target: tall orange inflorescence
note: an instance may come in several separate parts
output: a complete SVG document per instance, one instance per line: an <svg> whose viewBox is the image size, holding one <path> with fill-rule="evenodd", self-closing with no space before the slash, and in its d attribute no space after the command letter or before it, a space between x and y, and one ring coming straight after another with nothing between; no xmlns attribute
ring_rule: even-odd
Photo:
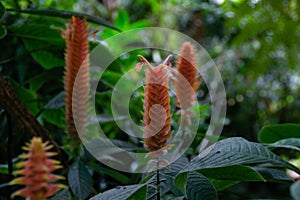
<svg viewBox="0 0 300 200"><path fill-rule="evenodd" d="M139 55L139 57L142 62L137 65L137 70L139 70L144 63L147 67L145 74L144 101L144 107L143 105L144 113L143 119L144 125L144 147L150 152L148 156L157 158L166 153L168 147L167 142L171 137L172 135L170 131L170 100L168 92L169 88L168 83L168 69L170 66L169 60L170 56L164 61L164 63L154 67L143 57Z"/></svg>
<svg viewBox="0 0 300 200"><path fill-rule="evenodd" d="M65 115L68 133L73 137L78 137L76 128L77 127L79 133L85 132L88 109L89 89L90 91L89 80L89 47L88 38L89 34L85 19L81 19L76 17L72 17L65 31L61 31L63 37L66 41L66 46L65 59L66 63L65 70L64 86L65 94ZM73 115L77 115L76 125L78 125L75 128L75 124ZM74 88L75 81L76 79L76 88Z"/></svg>
<svg viewBox="0 0 300 200"><path fill-rule="evenodd" d="M194 105L196 99L195 92L199 87L201 83L201 77L197 73L196 63L196 59L194 49L190 42L185 42L182 46L180 53L177 60L177 69L173 72L175 78L174 83L176 96L178 101L178 106L185 115L184 120L190 123L190 119L188 119L188 113L184 113Z"/></svg>
<svg viewBox="0 0 300 200"><path fill-rule="evenodd" d="M57 169L61 168L58 161L49 158L52 156L56 155L56 153L47 151L53 147L47 143L49 142L42 143L42 139L38 137L34 137L28 145L23 147L24 151L25 150L29 152L19 157L26 160L17 164L16 166L21 168L23 168L15 173L23 176L16 178L10 182L11 185L18 184L25 185L25 188L21 189L17 191L12 194L12 198L15 196L21 196L26 197L31 200L43 200L51 196L55 193L62 188L66 188L66 186L61 184L54 184L55 181L62 179L64 179L64 177L52 174L52 172Z"/></svg>

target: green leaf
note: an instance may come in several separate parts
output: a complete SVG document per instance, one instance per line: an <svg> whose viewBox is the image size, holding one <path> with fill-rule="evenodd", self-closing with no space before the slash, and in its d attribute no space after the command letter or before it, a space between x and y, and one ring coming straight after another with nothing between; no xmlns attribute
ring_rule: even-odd
<svg viewBox="0 0 300 200"><path fill-rule="evenodd" d="M4 38L6 36L7 32L7 31L5 27L6 26L0 25L0 39Z"/></svg>
<svg viewBox="0 0 300 200"><path fill-rule="evenodd" d="M120 148L115 148L115 146L107 142L107 139L101 138L96 138L91 140L87 143L85 143L85 147L90 151L93 152L93 155L96 159L101 160L106 160L110 162L115 164L126 168L127 166L128 168L128 159L132 159L132 155L131 155L122 149ZM117 159L113 156L113 154L121 152L126 153L122 156Z"/></svg>
<svg viewBox="0 0 300 200"><path fill-rule="evenodd" d="M25 13L37 15L42 15L46 16L59 17L69 19L73 16L84 18L88 21L93 23L105 26L115 30L120 31L119 29L115 27L109 22L101 18L83 13L76 12L63 10L59 10L50 8L45 8L43 9L27 9L23 10L13 9L7 9L7 11L11 11Z"/></svg>
<svg viewBox="0 0 300 200"><path fill-rule="evenodd" d="M45 110L42 114L43 119L48 122L60 128L64 129L65 127L65 117L63 109L48 109L50 110Z"/></svg>
<svg viewBox="0 0 300 200"><path fill-rule="evenodd" d="M122 74L112 71L106 70L103 74L101 78L101 81L105 81L104 80L113 87L122 76Z"/></svg>
<svg viewBox="0 0 300 200"><path fill-rule="evenodd" d="M1 21L5 14L6 10L4 6L0 0L0 21ZM1 39L1 38L0 37L0 39Z"/></svg>
<svg viewBox="0 0 300 200"><path fill-rule="evenodd" d="M174 162L169 166L167 167L170 169L166 169L160 170L161 173L164 180L165 178L166 182L166 183L168 187L176 196L183 195L183 193L179 190L177 188L174 184L174 180L179 171L180 171L186 166L189 161L187 157L186 156L182 156ZM186 184L186 181L185 182Z"/></svg>
<svg viewBox="0 0 300 200"><path fill-rule="evenodd" d="M300 125L298 124L278 124L274 125L270 125L263 127L259 133L259 141L263 143L273 143L280 140L290 138L300 138Z"/></svg>
<svg viewBox="0 0 300 200"><path fill-rule="evenodd" d="M54 197L49 198L49 200L71 200L71 195L68 189L67 189L60 191L60 192L53 196Z"/></svg>
<svg viewBox="0 0 300 200"><path fill-rule="evenodd" d="M143 187L137 190L137 191L127 198L129 200L146 200L147 191L147 187L145 187L147 186Z"/></svg>
<svg viewBox="0 0 300 200"><path fill-rule="evenodd" d="M205 177L199 173L195 172L190 172L188 175L188 179L186 188L187 196L189 200L217 200L218 198L216 189L214 187L210 181Z"/></svg>
<svg viewBox="0 0 300 200"><path fill-rule="evenodd" d="M186 156L182 156L179 158L169 166L170 169L172 173L177 173L183 169L188 163L189 161L187 157Z"/></svg>
<svg viewBox="0 0 300 200"><path fill-rule="evenodd" d="M90 200L101 200L114 199L118 199L122 200L129 199L134 200L132 199L141 200L146 199L146 195L147 189L146 184L135 184L137 185L121 186L117 186L116 188L106 191L91 198ZM136 195L133 194L137 193L141 196L137 197Z"/></svg>
<svg viewBox="0 0 300 200"><path fill-rule="evenodd" d="M294 183L290 186L290 193L294 200L300 200L300 181L298 181Z"/></svg>
<svg viewBox="0 0 300 200"><path fill-rule="evenodd" d="M26 81L26 84L29 83L30 87L31 90L36 91L40 89L44 84L48 82L48 83L59 82L59 84L61 80L58 80L57 76L58 77L62 77L62 70L58 68L53 68L55 69L47 70L46 70L33 77Z"/></svg>
<svg viewBox="0 0 300 200"><path fill-rule="evenodd" d="M283 167L288 168L298 173L300 173L299 169L293 165L285 161L275 154L273 153L261 144L251 142L239 137L231 138L219 141L202 152L190 162L188 166L180 172L186 172L204 169L211 168L224 167L236 165L251 164L263 164L261 163L271 164L278 167Z"/></svg>
<svg viewBox="0 0 300 200"><path fill-rule="evenodd" d="M279 182L286 181L292 181L292 179L287 175L286 171L281 170L277 169L265 168L252 168L261 174L268 182L276 182L281 181Z"/></svg>
<svg viewBox="0 0 300 200"><path fill-rule="evenodd" d="M92 187L92 177L91 175L83 163L79 161L76 161L70 168L68 174L68 182L71 189L74 194L79 200L83 200L84 199L90 194Z"/></svg>
<svg viewBox="0 0 300 200"><path fill-rule="evenodd" d="M123 10L119 10L118 14L115 20L115 25L119 28L124 31L124 29L125 31L130 23L130 19L129 16L127 12Z"/></svg>
<svg viewBox="0 0 300 200"><path fill-rule="evenodd" d="M97 116L93 116L90 118L90 122L88 122L92 124L97 123L105 123L112 122L120 120L123 120L128 119L124 116L118 116L116 117L112 116L96 115Z"/></svg>
<svg viewBox="0 0 300 200"><path fill-rule="evenodd" d="M49 69L60 66L64 66L64 54L65 42L61 37L58 31L52 28L51 29L49 24L38 24L33 23L29 24L25 24L21 26L15 26L9 27L9 30L14 33L14 35L22 38L26 48L31 54L34 59L45 68Z"/></svg>
<svg viewBox="0 0 300 200"><path fill-rule="evenodd" d="M240 183L240 181L230 180L222 180L212 179L211 182L213 184L215 188L218 192L226 189L230 187L239 183Z"/></svg>
<svg viewBox="0 0 300 200"><path fill-rule="evenodd" d="M145 27L149 26L149 22L146 20L140 20L135 22L134 22L130 24L130 28L132 29Z"/></svg>
<svg viewBox="0 0 300 200"><path fill-rule="evenodd" d="M53 109L62 108L64 105L64 97L65 93L62 91L49 101L44 107L44 109Z"/></svg>
<svg viewBox="0 0 300 200"><path fill-rule="evenodd" d="M3 174L8 174L8 165L6 164L1 164L0 167L0 173Z"/></svg>
<svg viewBox="0 0 300 200"><path fill-rule="evenodd" d="M35 23L31 23L23 24L22 26L18 25L9 26L8 29L9 30L15 34L13 35L20 37L24 39L31 39L43 42L45 42L49 45L54 45L53 48L57 47L61 47L64 48L65 44L64 40L60 35L59 31L53 28L51 28L52 23L55 23L51 21L46 21L45 24L41 24L36 22Z"/></svg>
<svg viewBox="0 0 300 200"><path fill-rule="evenodd" d="M9 82L13 87L15 91L26 106L32 113L34 115L38 113L39 111L39 107L37 103L37 94L33 91L26 88L17 82L11 79L9 79Z"/></svg>
<svg viewBox="0 0 300 200"><path fill-rule="evenodd" d="M174 184L185 196L186 194L186 188L188 176L189 175L185 172L186 173L182 173L176 176L174 180Z"/></svg>
<svg viewBox="0 0 300 200"><path fill-rule="evenodd" d="M59 53L59 49L56 50L47 43L49 42L42 42L37 40L31 39L23 39L23 41L28 51L30 51L33 58L41 65L46 69L51 69L55 67L62 66L64 66L65 63L62 54L63 56L62 50L60 55Z"/></svg>
<svg viewBox="0 0 300 200"><path fill-rule="evenodd" d="M121 173L115 170L113 170L107 167L96 166L95 169L96 170L102 173L104 173L112 178L116 180L122 184L127 184L131 181L128 177Z"/></svg>
<svg viewBox="0 0 300 200"><path fill-rule="evenodd" d="M269 147L282 148L288 148L293 149L299 151L300 151L300 138L286 138L288 139L283 139L278 141L274 143L268 144Z"/></svg>
<svg viewBox="0 0 300 200"><path fill-rule="evenodd" d="M215 168L211 168L198 170L198 172L207 177L215 179L221 179L239 181L265 181L265 180L262 175L261 175L256 171L250 167L240 165L236 165L234 166L225 167Z"/></svg>
<svg viewBox="0 0 300 200"><path fill-rule="evenodd" d="M179 196L181 197L176 197L172 199L174 200L185 200L186 199L185 196Z"/></svg>

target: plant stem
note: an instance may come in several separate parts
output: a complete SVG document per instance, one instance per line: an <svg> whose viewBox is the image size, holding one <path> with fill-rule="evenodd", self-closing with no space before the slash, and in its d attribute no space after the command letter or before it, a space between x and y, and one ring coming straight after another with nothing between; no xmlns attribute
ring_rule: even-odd
<svg viewBox="0 0 300 200"><path fill-rule="evenodd" d="M157 196L157 200L160 200L160 181L159 166L159 161L157 158L157 163L156 178L156 184Z"/></svg>
<svg viewBox="0 0 300 200"><path fill-rule="evenodd" d="M98 24L103 26L108 27L115 30L119 32L121 32L121 30L116 27L108 21L105 20L101 18L83 13L70 11L53 9L49 8L33 9L30 8L26 9L17 9L9 8L5 11L12 12L25 13L33 15L50 16L54 17L58 17L68 19L74 16L82 18L84 18L88 21L92 23Z"/></svg>

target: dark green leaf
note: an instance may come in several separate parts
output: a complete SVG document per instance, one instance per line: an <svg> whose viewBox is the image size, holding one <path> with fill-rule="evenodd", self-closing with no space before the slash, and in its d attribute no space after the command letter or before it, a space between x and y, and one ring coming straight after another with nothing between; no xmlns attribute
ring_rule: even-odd
<svg viewBox="0 0 300 200"><path fill-rule="evenodd" d="M259 141L263 143L273 143L280 140L288 138L300 138L300 125L298 124L277 124L275 125L270 125L263 127L261 131L259 133Z"/></svg>
<svg viewBox="0 0 300 200"><path fill-rule="evenodd" d="M167 180L166 181L167 185L170 189L176 196L183 195L183 193L179 190L177 188L174 184L174 180L179 171L180 171L186 166L189 161L187 157L186 156L182 156L174 162L168 167L170 169L167 169L161 170L162 177Z"/></svg>
<svg viewBox="0 0 300 200"><path fill-rule="evenodd" d="M6 164L1 164L0 167L0 173L3 174L8 174L8 165Z"/></svg>
<svg viewBox="0 0 300 200"><path fill-rule="evenodd" d="M27 108L31 111L33 115L37 114L39 110L39 107L37 103L37 94L33 91L26 88L17 82L11 79L9 79L10 84L11 84L20 98L25 104Z"/></svg>
<svg viewBox="0 0 300 200"><path fill-rule="evenodd" d="M35 23L37 22L33 23L23 24L22 26L18 25L10 26L8 28L9 31L13 32L14 35L20 37L24 39L31 39L47 43L49 47L51 44L52 46L51 47L55 48L60 47L64 48L65 44L64 40L60 35L59 31L53 28L51 28L51 20L49 23L48 21L44 23L46 24Z"/></svg>
<svg viewBox="0 0 300 200"><path fill-rule="evenodd" d="M33 77L26 81L26 83L29 83L30 87L31 90L36 91L40 89L46 83L51 83L51 85L55 82L61 83L61 80L57 78L60 77L62 77L62 69L56 68L49 70L45 70L44 72L40 73L37 75Z"/></svg>
<svg viewBox="0 0 300 200"><path fill-rule="evenodd" d="M116 139L112 139L114 140L110 140L114 145L127 151L141 150L145 149L143 147L139 147L136 145L130 142L125 141Z"/></svg>
<svg viewBox="0 0 300 200"><path fill-rule="evenodd" d="M71 200L71 195L68 189L67 189L60 191L60 192L53 196L54 197L49 198L49 200Z"/></svg>
<svg viewBox="0 0 300 200"><path fill-rule="evenodd" d="M293 149L299 151L300 151L300 138L286 138L288 139L283 139L278 141L274 143L273 143L266 145L270 147L281 148L288 148Z"/></svg>
<svg viewBox="0 0 300 200"><path fill-rule="evenodd" d="M105 200L109 199L120 200L132 199L141 200L146 199L146 184L135 184L137 185L122 186L118 186L115 188L107 191L103 193L97 195L91 198L90 200ZM137 197L133 194L137 193L138 192L140 196L138 197Z"/></svg>
<svg viewBox="0 0 300 200"><path fill-rule="evenodd" d="M273 153L261 144L250 142L242 138L236 137L238 138L231 138L219 141L202 152L190 162L188 166L181 172L193 171L202 169L222 167L237 165L248 164L261 164L263 163L275 165L275 166L288 168L300 174L300 170L296 167L285 161L275 154Z"/></svg>
<svg viewBox="0 0 300 200"><path fill-rule="evenodd" d="M281 170L277 169L265 168L252 168L261 174L267 181L292 181L292 179L287 175L286 171Z"/></svg>
<svg viewBox="0 0 300 200"><path fill-rule="evenodd" d="M106 82L113 86L114 85L116 84L118 80L122 77L122 74L112 71L106 70L103 74L101 78L101 82L102 81L106 80L104 81Z"/></svg>
<svg viewBox="0 0 300 200"><path fill-rule="evenodd" d="M70 168L68 174L68 182L71 189L74 194L78 199L82 200L86 198L90 193L92 188L92 177L91 175L83 163L79 161L76 161Z"/></svg>
<svg viewBox="0 0 300 200"><path fill-rule="evenodd" d="M55 109L60 108L64 106L64 97L65 93L63 92L61 92L58 94L52 99L44 106L44 109Z"/></svg>
<svg viewBox="0 0 300 200"><path fill-rule="evenodd" d="M207 178L200 174L196 172L190 172L188 175L188 182L187 180L186 190L187 196L189 200L216 200L218 199L217 192L212 184Z"/></svg>
<svg viewBox="0 0 300 200"><path fill-rule="evenodd" d="M232 180L222 180L212 179L211 182L214 186L217 191L221 191L226 189L230 187L239 183L240 183L240 181Z"/></svg>
<svg viewBox="0 0 300 200"><path fill-rule="evenodd" d="M138 183L143 184L149 181L149 180L154 178L154 174L152 173L148 174L147 174L141 178L143 179Z"/></svg>
<svg viewBox="0 0 300 200"><path fill-rule="evenodd" d="M6 26L0 25L0 39L4 38L6 36L7 32L7 31L5 27Z"/></svg>
<svg viewBox="0 0 300 200"><path fill-rule="evenodd" d="M51 29L49 24L38 24L33 23L29 24L25 24L21 26L13 26L8 28L15 35L22 38L27 50L31 53L32 57L45 68L49 69L60 66L64 66L64 53L65 44L58 31L52 28Z"/></svg>
<svg viewBox="0 0 300 200"><path fill-rule="evenodd" d="M55 17L59 17L69 19L73 16L84 18L86 18L87 21L101 25L111 28L115 30L119 31L119 29L115 27L109 22L101 18L83 13L76 12L70 11L61 10L44 8L45 9L27 9L23 10L11 9L7 9L7 11L11 11L25 13L39 15L50 16Z"/></svg>
<svg viewBox="0 0 300 200"><path fill-rule="evenodd" d="M108 116L98 115L96 116L92 116L90 119L90 123L102 123L113 122L119 120L124 120L127 118L124 116L116 116L118 117Z"/></svg>
<svg viewBox="0 0 300 200"><path fill-rule="evenodd" d="M186 156L182 156L179 158L169 166L170 169L172 173L177 173L181 170L187 165L189 161L187 157Z"/></svg>
<svg viewBox="0 0 300 200"><path fill-rule="evenodd" d="M127 168L131 166L128 166L128 161L133 159L131 155L126 151L120 148L117 148L109 142L107 142L107 139L97 138L96 138L86 143L85 142L85 147L91 152L93 152L93 156L99 160L106 160L110 162L112 163L110 164L114 164ZM117 160L113 155L113 154L117 153L121 152L123 152L122 157L119 157Z"/></svg>
<svg viewBox="0 0 300 200"><path fill-rule="evenodd" d="M126 199L128 200L146 200L147 191L147 187L143 187L139 189L130 196Z"/></svg>
<svg viewBox="0 0 300 200"><path fill-rule="evenodd" d="M64 114L63 109L48 109L50 110L45 110L42 114L43 119L52 124L60 128L64 129L65 127L65 118Z"/></svg>
<svg viewBox="0 0 300 200"><path fill-rule="evenodd" d="M4 6L0 0L0 22L5 14L5 10L6 11ZM1 38L0 37L0 39L1 39Z"/></svg>
<svg viewBox="0 0 300 200"><path fill-rule="evenodd" d="M188 176L187 172L183 172L185 173L181 173L175 177L177 178L174 179L174 184L182 193L186 195L186 188Z"/></svg>
<svg viewBox="0 0 300 200"><path fill-rule="evenodd" d="M294 183L290 186L290 193L294 200L300 200L300 181L298 181Z"/></svg>
<svg viewBox="0 0 300 200"><path fill-rule="evenodd" d="M64 66L63 52L61 50L61 55L57 53L60 51L56 51L60 49L56 49L56 50L52 47L46 42L42 42L37 40L31 39L23 39L23 41L28 51L32 52L31 54L34 59L41 65L46 69L49 69L60 66Z"/></svg>
<svg viewBox="0 0 300 200"><path fill-rule="evenodd" d="M215 179L221 179L239 181L265 181L265 179L257 172L253 169L249 167L240 165L234 165L236 166L225 167L215 168L211 168L198 170L201 174L207 177Z"/></svg>
<svg viewBox="0 0 300 200"><path fill-rule="evenodd" d="M172 199L174 200L183 200L187 199L183 196L179 196L181 197L176 197Z"/></svg>
<svg viewBox="0 0 300 200"><path fill-rule="evenodd" d="M130 179L125 175L115 170L109 169L111 168L104 167L98 164L92 164L91 168L92 167L95 170L99 172L104 173L112 178L116 180L122 184L128 184L130 181Z"/></svg>

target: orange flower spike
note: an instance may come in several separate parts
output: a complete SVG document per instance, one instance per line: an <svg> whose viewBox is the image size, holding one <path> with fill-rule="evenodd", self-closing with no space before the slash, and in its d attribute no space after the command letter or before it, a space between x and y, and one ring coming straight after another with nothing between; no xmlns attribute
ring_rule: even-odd
<svg viewBox="0 0 300 200"><path fill-rule="evenodd" d="M77 114L79 120L77 124L77 128L79 129L79 132L84 132L86 124L87 114L88 110L89 88L90 90L89 81L89 47L88 38L89 34L87 25L86 24L86 20L75 17L72 17L65 31L61 30L61 35L66 41L66 46L67 44L65 55L66 64L65 69L64 85L65 95L65 112L67 128L68 133L73 137L78 137L78 136L74 121L73 114ZM75 78L77 77L78 84L75 84L80 88L74 88ZM78 74L80 68L81 72ZM80 77L76 76L80 75Z"/></svg>
<svg viewBox="0 0 300 200"><path fill-rule="evenodd" d="M161 156L166 150L169 145L167 145L167 141L171 138L172 134L170 132L170 100L168 92L168 67L170 67L170 61L171 56L168 56L165 61L161 64L155 67L151 66L151 64L142 56L138 56L142 62L137 64L136 68L138 72L145 63L147 68L145 74L144 101L144 115L143 120L145 128L144 129L144 147L150 152L147 156L157 157ZM159 150L160 153L151 154L151 152Z"/></svg>
<svg viewBox="0 0 300 200"><path fill-rule="evenodd" d="M176 95L179 102L178 106L182 109L182 110L187 109L194 105L195 95L195 91L197 90L201 83L201 77L197 75L196 60L196 59L193 47L190 42L185 42L182 46L180 54L178 57L177 62L177 72L176 70L174 74L175 80L175 85Z"/></svg>
<svg viewBox="0 0 300 200"><path fill-rule="evenodd" d="M58 161L48 158L56 154L48 151L51 147L47 142L42 143L42 139L38 137L34 137L28 145L23 148L29 153L19 156L28 160L21 162L17 164L17 167L24 167L15 173L23 176L13 179L10 183L11 185L18 184L25 185L25 188L19 190L12 194L12 198L15 196L21 196L29 198L31 200L43 200L52 195L62 188L66 188L66 186L61 184L53 184L56 180L64 179L64 177L52 174L53 171L61 167Z"/></svg>

